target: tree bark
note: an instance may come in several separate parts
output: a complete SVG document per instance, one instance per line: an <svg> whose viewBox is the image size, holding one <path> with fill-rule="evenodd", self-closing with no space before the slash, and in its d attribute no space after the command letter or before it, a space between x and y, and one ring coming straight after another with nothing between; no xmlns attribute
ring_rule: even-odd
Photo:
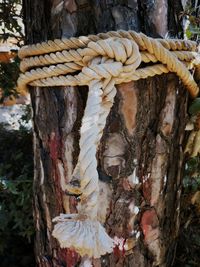
<svg viewBox="0 0 200 267"><path fill-rule="evenodd" d="M65 183L69 181L78 156L79 150L78 144L81 121L87 97L87 87L77 88L72 87L58 88L35 88L30 90L32 102L34 134L35 169L34 182L34 213L36 232L35 249L37 265L41 267L76 266L90 266L88 262L96 267L132 266L137 267L160 266L172 266L179 227L179 209L181 189L182 143L186 119L187 101L187 93L176 76L171 74L119 85L115 102L108 119L97 155L99 176L102 196L100 206L107 219L105 224L107 231L118 243L111 255L107 255L97 260L82 258L74 251L60 248L57 242L51 235L53 228L52 219L61 212L72 213L76 211L76 197L65 195L64 188ZM176 5L171 1L132 0L108 1L70 0L66 1L54 0L23 0L27 43L33 43L54 38L76 36L121 29L130 29L143 32L154 37L164 37L168 34L177 37L180 30L180 24L177 20L178 13L181 9L181 1L176 1Z"/></svg>

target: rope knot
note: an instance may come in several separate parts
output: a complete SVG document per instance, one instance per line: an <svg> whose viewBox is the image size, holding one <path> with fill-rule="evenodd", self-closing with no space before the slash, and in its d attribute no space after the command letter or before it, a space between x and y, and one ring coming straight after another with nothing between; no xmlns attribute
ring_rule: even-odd
<svg viewBox="0 0 200 267"><path fill-rule="evenodd" d="M93 79L101 80L102 79L109 79L112 77L119 77L121 72L122 73L127 76L129 72L134 72L141 62L141 56L138 45L132 40L125 38L120 38L114 37L116 38L109 38L104 40L100 40L96 42L89 42L86 48L81 50L81 49L77 50L82 57L82 61L85 66L79 76L82 80L83 79L88 82Z"/></svg>

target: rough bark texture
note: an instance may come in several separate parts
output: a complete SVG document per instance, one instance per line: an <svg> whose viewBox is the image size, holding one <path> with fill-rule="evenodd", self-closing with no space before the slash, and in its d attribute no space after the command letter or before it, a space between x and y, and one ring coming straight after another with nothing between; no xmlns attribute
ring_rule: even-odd
<svg viewBox="0 0 200 267"><path fill-rule="evenodd" d="M186 117L187 93L175 75L169 74L133 83L129 83L118 86L118 92L97 154L99 175L102 188L101 192L102 198L101 208L105 207L107 213L106 228L108 232L118 243L113 254L91 262L96 267L132 266L137 267L160 266L172 266L176 246L176 242L179 226L179 205L181 186L182 142ZM76 212L76 199L65 195L64 185L70 178L77 159L79 149L78 144L80 123L87 96L87 88L67 88L36 88L31 90L33 113L35 164L34 191L34 211L36 230L36 259L39 267L78 266L90 266L87 259L81 259L74 251L67 249L60 249L56 240L51 236L52 228L52 218L56 216L61 212ZM27 38L27 42L31 43L58 37L67 37L120 29L142 31L149 35L165 37L169 33L175 37L181 29L177 19L181 6L180 1L175 1L127 0L90 0L51 0L24 0L24 10Z"/></svg>

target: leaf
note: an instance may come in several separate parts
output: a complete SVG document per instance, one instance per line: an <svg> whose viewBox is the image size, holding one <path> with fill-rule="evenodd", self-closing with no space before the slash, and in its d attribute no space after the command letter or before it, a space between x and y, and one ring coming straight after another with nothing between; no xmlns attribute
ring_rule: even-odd
<svg viewBox="0 0 200 267"><path fill-rule="evenodd" d="M17 189L16 184L12 181L5 181L6 186L9 192L13 194L14 195L20 194L19 193Z"/></svg>
<svg viewBox="0 0 200 267"><path fill-rule="evenodd" d="M192 34L199 34L200 33L200 29L195 25L190 24L190 27L189 27Z"/></svg>
<svg viewBox="0 0 200 267"><path fill-rule="evenodd" d="M196 115L199 111L200 113L200 98L196 98L193 102L189 108L189 113L192 115Z"/></svg>
<svg viewBox="0 0 200 267"><path fill-rule="evenodd" d="M188 28L185 33L186 33L187 38L190 39L192 38L192 33Z"/></svg>

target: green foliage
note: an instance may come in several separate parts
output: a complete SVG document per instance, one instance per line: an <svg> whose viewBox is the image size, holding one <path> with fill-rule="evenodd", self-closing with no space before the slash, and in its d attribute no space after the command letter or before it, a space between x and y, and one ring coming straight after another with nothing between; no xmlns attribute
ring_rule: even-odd
<svg viewBox="0 0 200 267"><path fill-rule="evenodd" d="M187 160L185 167L183 181L183 188L181 204L181 222L180 231L178 239L177 250L175 262L174 267L198 267L200 262L200 253L199 255L200 247L200 207L194 204L192 200L194 197L196 192L200 191L200 157L195 157Z"/></svg>
<svg viewBox="0 0 200 267"><path fill-rule="evenodd" d="M196 190L200 190L200 157L198 156L199 157L195 157L188 159L186 164L185 165L185 170L184 174L183 183L184 193L192 193L198 191Z"/></svg>
<svg viewBox="0 0 200 267"><path fill-rule="evenodd" d="M189 112L191 115L195 115L200 112L200 98L196 98L192 103L189 108Z"/></svg>
<svg viewBox="0 0 200 267"><path fill-rule="evenodd" d="M188 211L184 213L185 219L187 216L188 220L185 223L181 228L181 232L179 236L178 245L178 251L176 261L174 267L199 267L200 259L200 253L199 255L200 247L200 229L199 224L200 222L199 217L196 213L192 207L188 207Z"/></svg>
<svg viewBox="0 0 200 267"><path fill-rule="evenodd" d="M0 38L5 40L10 37L13 37L20 41L23 39L23 34L21 22L21 16L22 18L21 10L20 6L22 5L22 1L20 0L3 0L1 1L0 2L0 30L1 28Z"/></svg>
<svg viewBox="0 0 200 267"><path fill-rule="evenodd" d="M17 57L8 63L0 63L0 89L1 87L4 91L4 97L7 97L11 95L17 96L17 93L15 89L17 84L17 80L19 76L19 62L20 62L18 57ZM3 98L0 100L3 101Z"/></svg>
<svg viewBox="0 0 200 267"><path fill-rule="evenodd" d="M181 225L178 240L176 256L174 267L196 267L200 266L200 253L199 255L200 247L200 208L199 203L194 203L193 199L196 194L200 192L200 157L199 156L191 158L188 158L185 163L185 167L183 177L183 186L182 191L180 221ZM187 6L184 12L182 12L181 17L184 17L187 21L185 30L185 34L187 38L192 40L199 41L200 37L200 7L196 5L198 5L199 1L195 1L195 8L191 4L187 5ZM189 107L188 111L191 116L195 116L199 114L200 110L200 98L196 98ZM187 1L190 3L192 1Z"/></svg>
<svg viewBox="0 0 200 267"><path fill-rule="evenodd" d="M192 39L195 38L196 35L197 37L200 36L200 30L195 24L191 23L190 23L186 31L186 35L188 39Z"/></svg>
<svg viewBox="0 0 200 267"><path fill-rule="evenodd" d="M28 246L33 250L31 243L33 238L34 230L32 212L32 191L33 169L32 140L31 133L24 130L14 131L7 131L1 124L0 129L0 144L1 142L0 151L0 222L1 220L0 229L0 260L2 260L8 251L12 250L12 258L15 263L14 267L26 265L16 265L16 257L21 257L21 260ZM22 250L20 255L18 245L20 239L22 241L21 246ZM9 264L4 266L10 266Z"/></svg>
<svg viewBox="0 0 200 267"><path fill-rule="evenodd" d="M2 0L0 3L0 41L2 40L7 41L13 43L13 42L17 45L22 44L24 39L22 23L22 13L21 8L22 4L22 0ZM3 97L1 100L3 102L3 98L11 95L17 96L16 89L16 85L19 74L19 58L15 58L9 63L4 63L0 62L0 88L3 89Z"/></svg>
<svg viewBox="0 0 200 267"><path fill-rule="evenodd" d="M24 127L24 123L27 123L30 118L30 107L27 105L25 115L19 120L20 130L7 131L1 124L0 127L0 213L0 267L34 267L33 243L34 227L33 223L32 196L33 166L32 139L32 134ZM23 33L21 8L22 0L2 0L0 3L0 41L5 41L13 43L19 46L23 43ZM15 58L8 63L0 63L0 87L3 91L4 98L11 95L16 96L16 82L19 75L19 59Z"/></svg>
<svg viewBox="0 0 200 267"><path fill-rule="evenodd" d="M188 4L186 6L184 11L180 13L180 18L183 18L187 20L185 31L185 33L188 39L199 40L200 34L200 17L199 19L200 13L200 6L197 6L197 2L196 1L195 5L189 1L188 0Z"/></svg>

